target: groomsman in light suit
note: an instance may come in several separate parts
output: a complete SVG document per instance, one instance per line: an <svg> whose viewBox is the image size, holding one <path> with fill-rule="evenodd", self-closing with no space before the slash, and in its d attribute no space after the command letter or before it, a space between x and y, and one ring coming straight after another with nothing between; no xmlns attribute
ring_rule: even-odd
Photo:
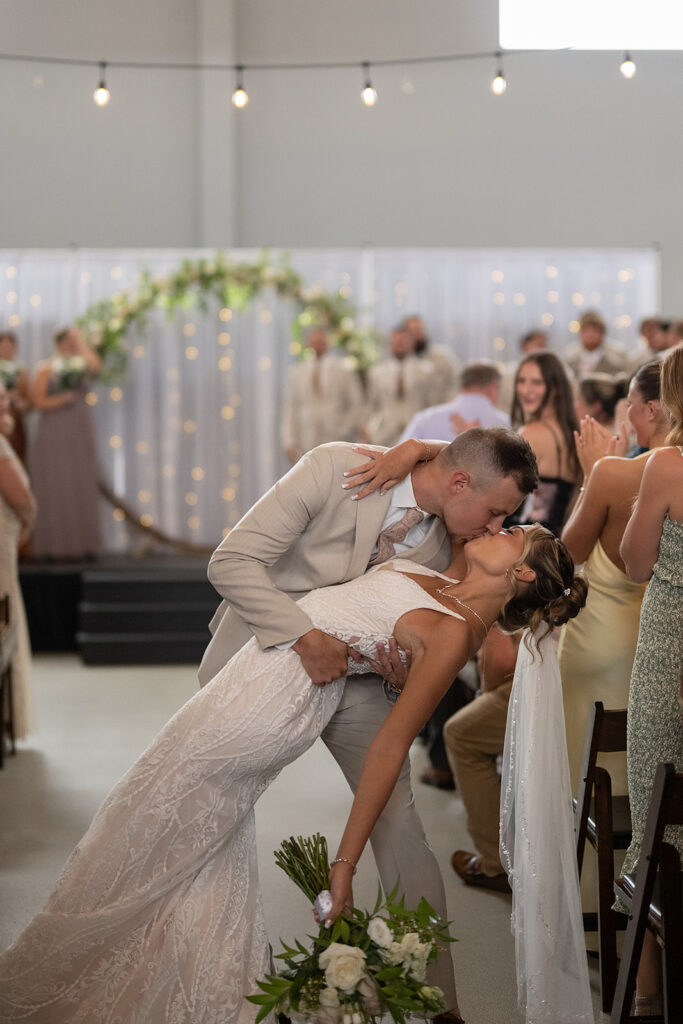
<svg viewBox="0 0 683 1024"><path fill-rule="evenodd" d="M580 343L569 346L565 351L564 360L579 381L589 374L596 372L614 374L627 371L628 365L628 357L624 347L606 337L606 324L598 312L588 311L581 316L579 323Z"/></svg>
<svg viewBox="0 0 683 1024"><path fill-rule="evenodd" d="M407 424L417 412L431 404L435 372L430 362L417 358L414 352L415 340L404 325L393 329L389 342L389 357L370 367L367 378L367 405L369 414L365 427L366 439L375 444L391 445L397 442Z"/></svg>
<svg viewBox="0 0 683 1024"><path fill-rule="evenodd" d="M205 685L253 635L261 647L290 646L301 659L313 683L322 685L345 675L350 649L341 641L314 628L309 616L294 602L313 588L341 583L362 575L374 560L391 557L409 558L442 571L451 561L452 545L447 529L462 541L485 532L497 533L503 521L537 485L537 465L529 445L510 430L474 428L443 448L434 460L418 463L410 476L392 490L357 501L342 486L345 472L358 464L359 456L349 444L331 443L308 452L242 519L215 550L209 565L209 578L224 600L211 623L212 638L199 670L200 684ZM406 762L394 791L370 838L383 886L389 892L399 878L409 907L423 895L440 913L446 914L443 882L414 805L410 782L410 765ZM358 784L368 748L390 709L378 676L348 679L341 703L322 736L354 791ZM459 1021L450 954L441 955L430 979L444 990L451 1024Z"/></svg>
<svg viewBox="0 0 683 1024"><path fill-rule="evenodd" d="M362 389L356 371L342 360L331 354L327 330L321 327L310 329L306 344L313 357L290 368L282 418L282 442L288 457L293 464L303 453L321 444L334 440L347 441L357 439L362 403Z"/></svg>

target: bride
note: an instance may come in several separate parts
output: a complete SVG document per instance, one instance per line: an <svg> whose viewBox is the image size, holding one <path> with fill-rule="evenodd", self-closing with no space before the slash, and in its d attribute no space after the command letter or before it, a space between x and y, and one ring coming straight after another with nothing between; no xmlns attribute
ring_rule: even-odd
<svg viewBox="0 0 683 1024"><path fill-rule="evenodd" d="M174 716L105 800L86 834L71 855L46 906L0 960L0 1020L47 1024L105 1022L120 1024L248 1024L256 1012L243 998L269 969L269 951L257 875L254 804L282 768L308 749L325 727L342 695L344 678L323 687L313 686L298 656L290 650L261 649L253 638ZM378 643L393 637L414 655L404 690L373 741L331 873L332 919L353 902L351 879L370 832L389 797L411 743L464 663L475 653L495 620L508 630L558 625L575 616L585 601L586 587L563 544L541 526L481 536L464 545L467 574L457 585L455 561L444 574L404 560L387 563L348 583L312 591L299 602L318 628L351 644L366 660L349 664L349 673L368 672Z"/></svg>

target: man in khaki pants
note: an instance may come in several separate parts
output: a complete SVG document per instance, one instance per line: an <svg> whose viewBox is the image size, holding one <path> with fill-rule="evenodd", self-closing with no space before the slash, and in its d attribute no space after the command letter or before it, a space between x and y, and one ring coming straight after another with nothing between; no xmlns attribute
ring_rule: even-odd
<svg viewBox="0 0 683 1024"><path fill-rule="evenodd" d="M467 813L467 824L476 852L458 850L453 853L451 863L455 871L467 885L508 893L511 889L499 856L500 778L497 768L497 759L503 752L509 700L512 687L520 634L505 635L494 624L479 652L479 664L483 685L481 694L465 707L456 712L444 725L443 732L447 756Z"/></svg>
<svg viewBox="0 0 683 1024"><path fill-rule="evenodd" d="M299 655L313 683L323 685L345 675L350 651L345 643L317 629L295 600L313 589L344 582L361 576L371 564L393 557L407 557L441 571L451 562L452 544L448 531L462 542L485 532L495 533L538 481L535 459L527 443L510 431L473 429L440 450L435 459L417 464L410 476L384 495L376 491L363 501L352 501L349 489L343 489L344 473L359 463L359 455L349 443L330 443L311 450L242 518L214 552L209 565L209 579L224 599L210 626L213 636L200 667L200 684L208 682L246 641L255 636L261 647L290 646ZM389 892L399 879L409 907L423 896L446 917L445 895L438 865L426 841L410 787L410 767L407 761L392 795L370 838L383 887ZM349 679L341 703L322 736L355 792L369 746L391 708L378 676ZM450 1022L459 1021L450 954L441 955L430 980L444 989ZM424 447L416 441L416 462L424 453Z"/></svg>

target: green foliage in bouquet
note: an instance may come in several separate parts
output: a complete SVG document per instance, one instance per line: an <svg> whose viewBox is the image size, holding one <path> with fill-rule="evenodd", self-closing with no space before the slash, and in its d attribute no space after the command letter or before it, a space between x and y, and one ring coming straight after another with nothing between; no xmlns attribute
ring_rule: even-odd
<svg viewBox="0 0 683 1024"><path fill-rule="evenodd" d="M89 307L76 322L85 332L103 360L102 379L110 381L121 377L127 365L126 335L133 329L144 332L150 313L157 309L163 309L170 321L180 312L186 314L198 308L205 313L214 308L226 307L241 313L264 290L271 289L280 297L293 303L296 311L291 331L296 342L302 343L305 329L314 326L324 326L328 328L335 343L348 354L358 369L364 370L377 359L377 346L374 332L357 328L355 308L341 294L329 295L317 288L308 289L284 257L275 263L265 250L257 263L229 262L220 251L211 259L185 260L176 271L165 277L156 277L146 270L138 274L138 289L118 293Z"/></svg>
<svg viewBox="0 0 683 1024"><path fill-rule="evenodd" d="M8 391L15 389L18 384L20 369L17 363L9 360L0 359L0 380Z"/></svg>
<svg viewBox="0 0 683 1024"><path fill-rule="evenodd" d="M448 932L448 925L425 900L421 900L416 910L409 910L395 888L385 899L380 887L374 908L370 912L356 908L338 917L331 929L322 926L317 937L309 936L313 945L309 950L298 939L293 946L283 942L283 951L276 957L284 962L284 969L257 982L262 994L246 997L260 1008L256 1020L257 1024L270 1013L283 1013L296 1019L312 1020L317 1024L363 1024L387 1013L399 1024L404 1024L408 1015L416 1013L431 1016L444 1010L443 994L440 989L425 983L427 965L437 958L439 947L453 941ZM308 839L298 838L285 841L275 855L276 861L311 901L328 885L328 868L326 839L317 835Z"/></svg>

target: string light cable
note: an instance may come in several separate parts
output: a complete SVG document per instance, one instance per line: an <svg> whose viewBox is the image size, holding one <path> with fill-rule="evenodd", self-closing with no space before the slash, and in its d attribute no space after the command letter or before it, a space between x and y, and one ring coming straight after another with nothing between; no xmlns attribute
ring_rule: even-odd
<svg viewBox="0 0 683 1024"><path fill-rule="evenodd" d="M366 106L373 106L377 100L377 90L370 78L370 68L395 67L455 63L469 61L497 61L497 73L491 84L491 91L499 97L506 91L507 81L503 73L501 50L477 52L375 59L371 61L348 60L300 62L208 63L164 61L118 60L105 61L83 58L42 55L0 53L0 61L95 68L99 70L99 83L93 97L98 106L104 106L109 102L110 92L106 84L105 73L107 68L196 72L208 71L231 72L236 76L236 85L231 101L237 109L243 109L250 100L243 83L244 72L296 71L309 70L361 69L364 83L361 97ZM563 47L555 49L525 49L505 51L505 61L525 55L572 52L572 48ZM621 75L629 79L635 75L636 67L630 54L625 53L620 64Z"/></svg>

